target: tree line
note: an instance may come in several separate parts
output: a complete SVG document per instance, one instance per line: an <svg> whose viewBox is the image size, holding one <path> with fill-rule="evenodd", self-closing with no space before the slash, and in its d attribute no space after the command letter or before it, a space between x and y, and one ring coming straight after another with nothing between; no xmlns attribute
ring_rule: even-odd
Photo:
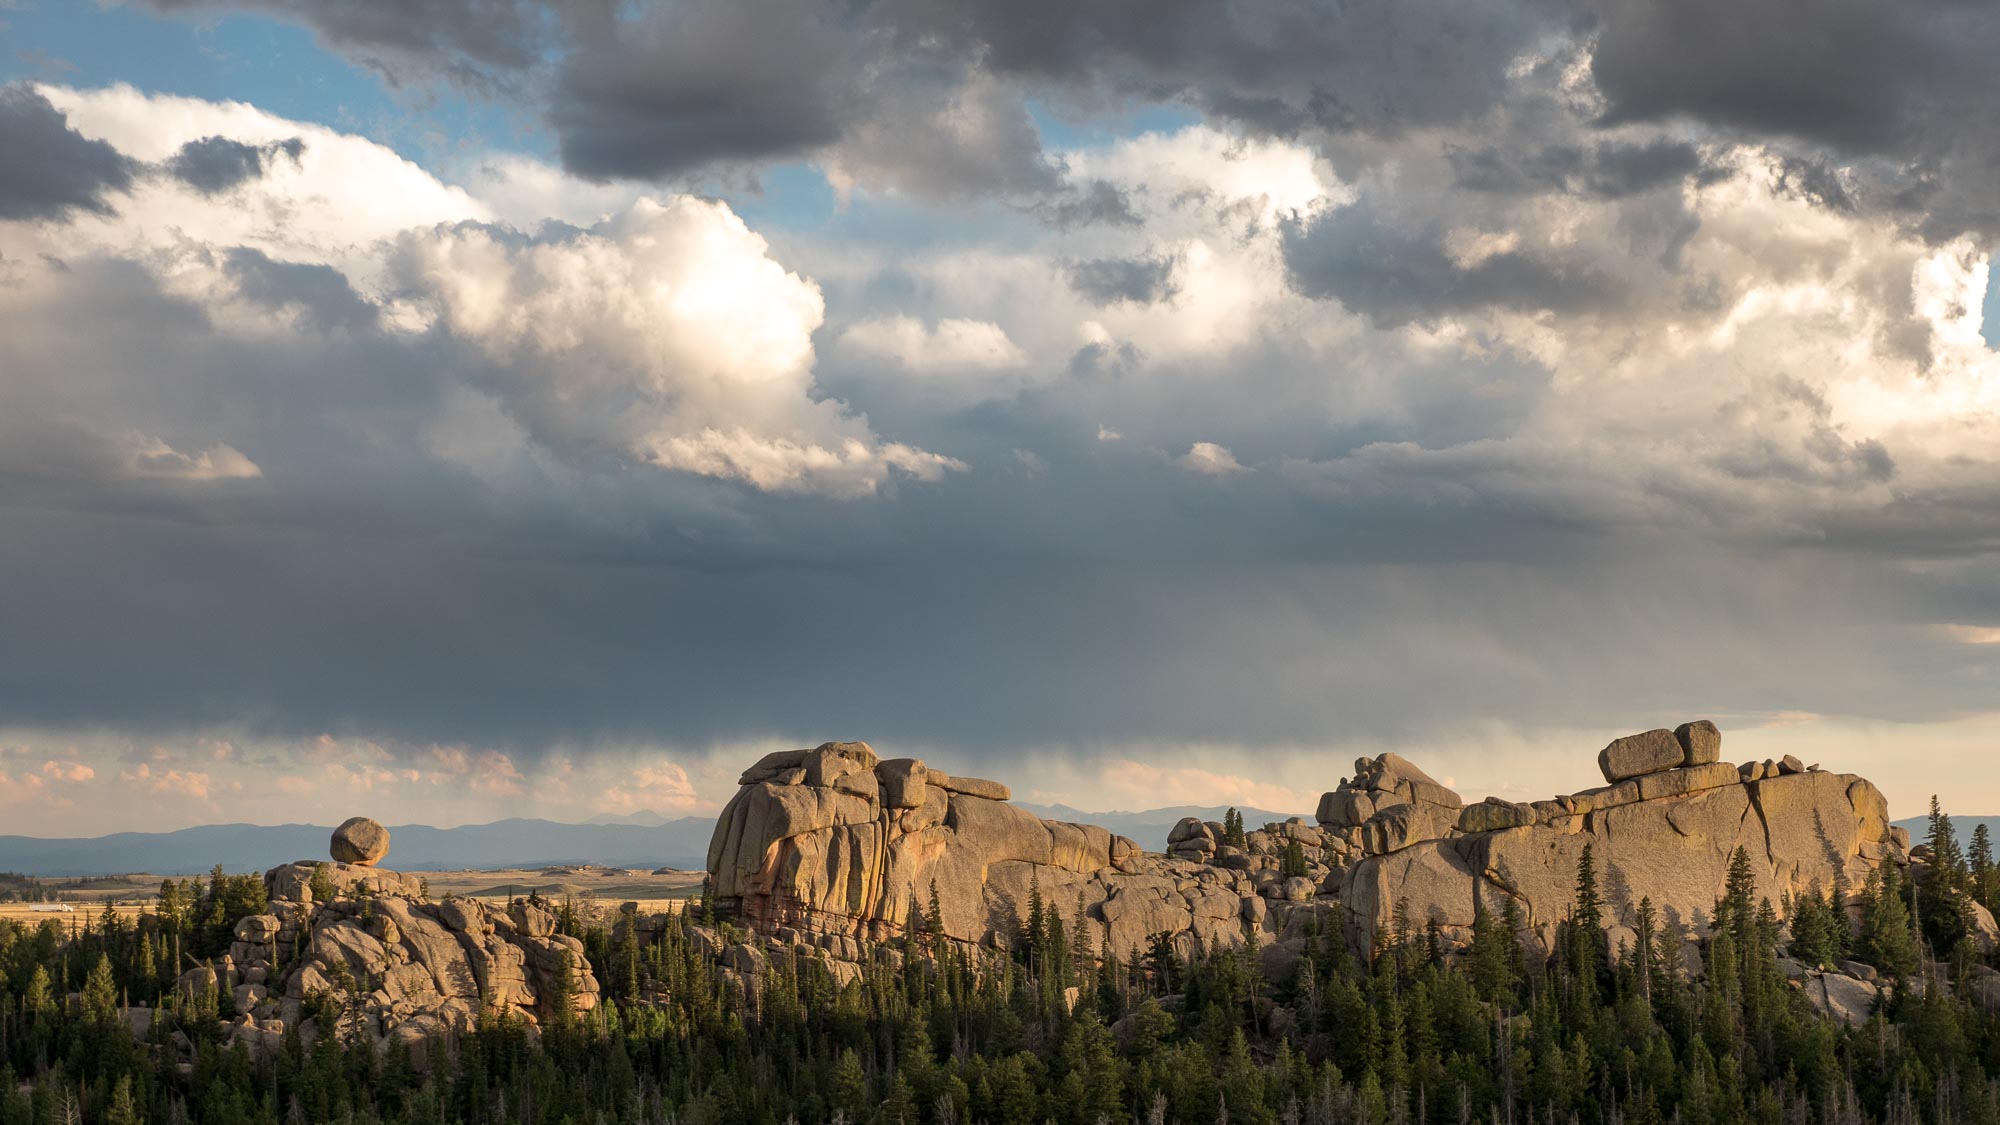
<svg viewBox="0 0 2000 1125"><path fill-rule="evenodd" d="M1927 877L1918 884L1888 866L1859 891L1859 919L1840 908L1850 888L1816 888L1787 904L1756 897L1749 857L1738 851L1697 959L1643 900L1629 940L1607 941L1595 857L1584 851L1571 904L1547 957L1523 944L1513 903L1477 914L1469 948L1452 956L1439 929L1402 911L1368 958L1356 955L1332 926L1313 934L1293 965L1269 976L1258 944L1180 956L1163 934L1141 949L1092 956L1070 907L1035 894L1012 950L971 949L942 934L934 894L904 936L873 949L858 978L842 981L815 957L776 955L752 987L716 957L717 940L740 935L704 901L653 929L566 908L559 929L581 939L605 997L595 1011L546 1019L539 1028L489 1010L472 1034L435 1046L422 1067L403 1049L289 1029L279 1050L254 1055L223 1032L220 997L175 995L176 970L225 948L236 918L265 909L260 880L223 874L166 886L156 914L0 925L0 1125L58 1122L472 1122L865 1125L1345 1125L1756 1125L2000 1122L2000 1016L1979 990L1985 967L1970 926L1972 903L1993 905L1996 875L1985 835L1961 852L1945 815L1933 809ZM1891 986L1858 1027L1819 1018L1792 980L1804 967L1867 963ZM129 1016L135 1001L153 1005L142 1035Z"/></svg>

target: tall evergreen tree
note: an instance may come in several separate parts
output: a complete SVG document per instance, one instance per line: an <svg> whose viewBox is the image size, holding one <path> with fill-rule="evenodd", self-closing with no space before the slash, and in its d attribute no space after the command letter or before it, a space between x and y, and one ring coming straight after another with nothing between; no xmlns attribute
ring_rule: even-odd
<svg viewBox="0 0 2000 1125"><path fill-rule="evenodd" d="M1969 868L1972 878L1972 893L1977 901L1992 911L2000 901L2000 868L1996 868L1993 848L1987 824L1983 819L1973 830L1969 859Z"/></svg>
<svg viewBox="0 0 2000 1125"><path fill-rule="evenodd" d="M1864 890L1862 924L1857 947L1862 959L1893 976L1903 976L1915 971L1919 961L1918 949L1909 912L1904 902L1901 884L1895 863L1885 863L1872 873Z"/></svg>
<svg viewBox="0 0 2000 1125"><path fill-rule="evenodd" d="M1971 909L1971 876L1950 817L1942 809L1937 796L1931 798L1927 842L1931 855L1927 874L1918 887L1918 911L1924 935L1940 957L1947 956L1971 935L1973 928Z"/></svg>

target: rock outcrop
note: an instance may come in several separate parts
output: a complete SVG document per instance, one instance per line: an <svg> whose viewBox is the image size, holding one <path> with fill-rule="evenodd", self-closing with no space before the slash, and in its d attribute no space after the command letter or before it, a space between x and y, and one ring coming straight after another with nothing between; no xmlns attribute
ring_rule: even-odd
<svg viewBox="0 0 2000 1125"><path fill-rule="evenodd" d="M1649 897L1665 923L1691 936L1703 936L1737 847L1748 853L1760 893L1779 905L1813 886L1857 896L1876 863L1902 856L1906 841L1889 826L1886 801L1873 784L1859 777L1798 768L1740 768L1719 761L1721 734L1706 721L1614 740L1598 757L1609 785L1531 804L1467 809L1454 832L1366 858L1356 866L1340 894L1353 941L1364 947L1389 928L1398 903L1407 903L1413 919L1439 922L1449 934L1468 934L1477 908L1500 912L1511 898L1529 930L1546 949L1573 899L1577 866L1586 845L1591 848L1604 892L1606 924L1616 941L1634 922L1639 901Z"/></svg>
<svg viewBox="0 0 2000 1125"><path fill-rule="evenodd" d="M230 953L183 975L176 985L187 996L216 992L233 1011L232 1034L257 1049L277 1048L289 1027L310 1037L326 1033L314 1012L336 1011L341 1035L381 1047L399 1041L420 1055L434 1038L469 1031L483 1010L511 1014L532 1025L556 1015L563 1004L576 1013L594 1009L600 991L579 939L557 933L555 912L534 902L516 901L505 907L462 898L430 903L417 876L354 863L301 861L272 869L265 877L270 912L238 920Z"/></svg>
<svg viewBox="0 0 2000 1125"><path fill-rule="evenodd" d="M1137 843L1099 827L1044 820L1008 802L1009 790L1000 783L945 774L916 759L880 760L866 743L846 742L769 755L744 773L739 790L720 815L707 862L718 907L763 934L846 951L862 939L880 940L905 933L914 912L935 913L944 935L967 944L1007 945L1021 932L1036 895L1096 952L1108 948L1126 957L1163 933L1185 952L1243 946L1253 928L1282 933L1290 914L1280 903L1310 907L1320 888L1309 876L1287 884L1269 832L1257 844L1266 855L1239 847L1222 856L1208 828L1208 861L1145 854ZM1289 828L1316 842L1322 833L1301 820Z"/></svg>
<svg viewBox="0 0 2000 1125"><path fill-rule="evenodd" d="M1614 740L1598 757L1607 785L1530 803L1491 798L1472 804L1396 753L1366 758L1320 802L1315 825L1297 817L1231 838L1222 825L1188 818L1174 827L1161 856L1094 826L1045 821L1009 803L1005 785L944 774L915 759L880 760L865 743L839 743L770 755L749 770L719 820L708 858L713 890L720 908L764 935L845 950L899 934L934 902L945 934L963 942L1003 946L1016 939L1033 896L1081 923L1088 945L1127 954L1163 934L1183 951L1237 947L1253 936L1279 962L1300 949L1308 921L1339 925L1363 953L1391 928L1400 909L1416 926L1436 922L1454 944L1468 939L1476 912L1516 906L1527 940L1547 950L1570 905L1582 850L1593 850L1613 944L1625 937L1642 898L1649 898L1665 924L1700 938L1739 846L1749 856L1759 892L1779 906L1812 886L1856 896L1875 865L1906 860L1907 836L1890 827L1885 800L1871 782L1786 760L1737 766L1720 761L1721 731L1701 721Z"/></svg>

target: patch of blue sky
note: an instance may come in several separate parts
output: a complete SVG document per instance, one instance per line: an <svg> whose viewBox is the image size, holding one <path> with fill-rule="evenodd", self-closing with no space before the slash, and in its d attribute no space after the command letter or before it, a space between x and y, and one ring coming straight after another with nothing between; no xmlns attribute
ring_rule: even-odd
<svg viewBox="0 0 2000 1125"><path fill-rule="evenodd" d="M507 104L468 97L439 83L425 88L392 88L379 74L354 65L319 44L310 30L281 20L252 15L211 15L196 19L167 18L135 7L70 0L22 0L0 10L0 81L27 80L90 88L125 82L144 92L246 102L271 113L367 137L432 170L467 152L502 148L550 159L554 145L533 114Z"/></svg>
<svg viewBox="0 0 2000 1125"><path fill-rule="evenodd" d="M1054 151L1102 147L1123 139L1148 133L1172 133L1203 121L1201 114L1185 106L1168 103L1152 103L1085 115L1039 101L1029 103L1029 113L1040 134L1045 148Z"/></svg>
<svg viewBox="0 0 2000 1125"><path fill-rule="evenodd" d="M1996 250L1989 256L1989 272L1982 313L1982 335L1990 348L2000 349L2000 250Z"/></svg>

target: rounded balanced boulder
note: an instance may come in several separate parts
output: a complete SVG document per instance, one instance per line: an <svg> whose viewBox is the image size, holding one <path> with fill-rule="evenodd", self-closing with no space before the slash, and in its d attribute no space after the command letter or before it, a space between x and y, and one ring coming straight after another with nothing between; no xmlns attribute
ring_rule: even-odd
<svg viewBox="0 0 2000 1125"><path fill-rule="evenodd" d="M331 857L338 862L367 866L376 864L387 855L390 844L390 835L387 829L377 821L366 817L355 817L347 820L334 830L330 844Z"/></svg>

